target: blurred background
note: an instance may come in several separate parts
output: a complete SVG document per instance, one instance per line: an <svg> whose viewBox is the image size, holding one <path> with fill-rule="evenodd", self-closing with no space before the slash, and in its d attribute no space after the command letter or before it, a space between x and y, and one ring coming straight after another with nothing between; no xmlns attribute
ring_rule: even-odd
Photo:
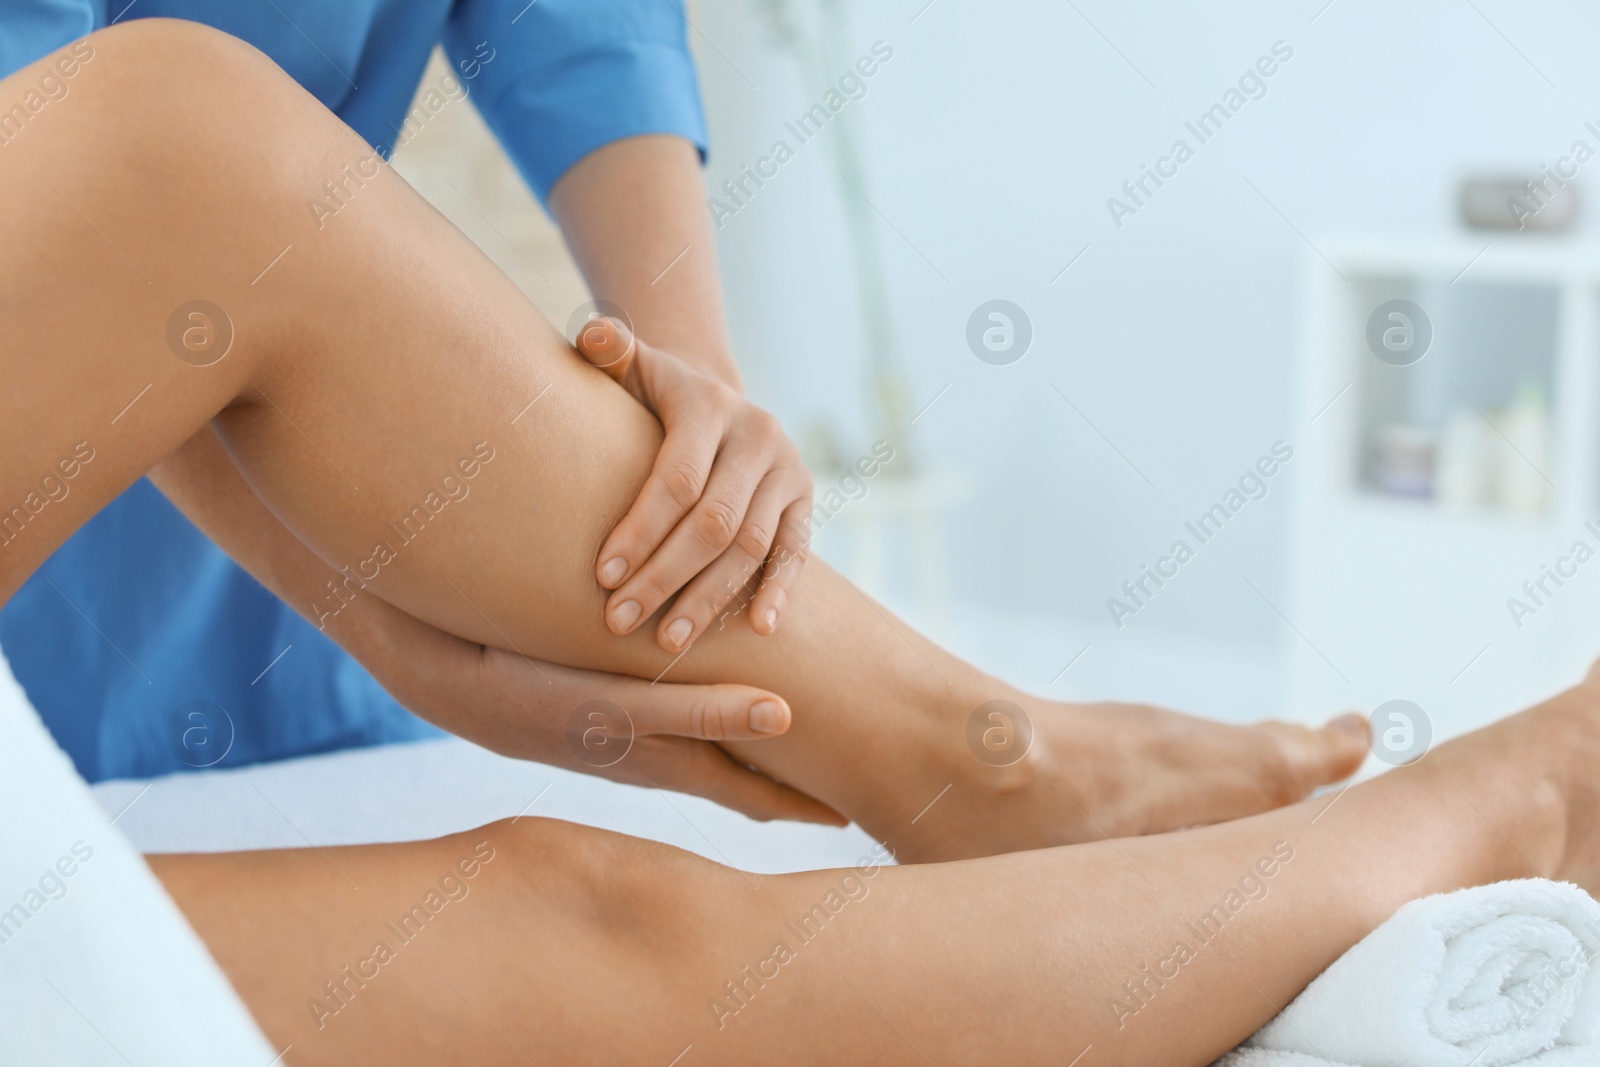
<svg viewBox="0 0 1600 1067"><path fill-rule="evenodd" d="M824 524L821 554L927 631L1007 678L1054 697L1150 699L1226 718L1306 717L1409 698L1450 735L1571 682L1600 644L1600 570L1569 559L1579 539L1600 550L1594 439L1597 269L1583 143L1600 150L1591 50L1600 10L1575 3L1223 2L1192 8L1104 2L959 4L953 0L725 0L688 6L713 143L706 171L734 337L753 399L777 413L812 462L820 498L875 441L890 441L897 457ZM587 297L551 226L470 107L449 106L397 155L396 167L515 278L558 326ZM1420 310L1404 360L1368 342L1368 321L1393 299ZM797 124L863 57L876 57L874 74L846 82L825 123ZM1293 453L1270 474L1239 484L1275 446ZM1532 589L1549 567L1576 574ZM1185 527L1219 503L1213 526Z"/></svg>

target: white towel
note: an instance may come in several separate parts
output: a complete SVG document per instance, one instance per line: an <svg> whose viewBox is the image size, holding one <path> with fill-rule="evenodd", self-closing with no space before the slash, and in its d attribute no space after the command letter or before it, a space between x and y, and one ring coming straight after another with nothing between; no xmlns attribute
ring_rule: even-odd
<svg viewBox="0 0 1600 1067"><path fill-rule="evenodd" d="M1332 964L1277 1016L1240 1048L1219 1061L1219 1067L1501 1067L1514 1064L1536 1067L1600 1066L1600 903L1572 884L1533 879L1498 883L1412 901Z"/></svg>

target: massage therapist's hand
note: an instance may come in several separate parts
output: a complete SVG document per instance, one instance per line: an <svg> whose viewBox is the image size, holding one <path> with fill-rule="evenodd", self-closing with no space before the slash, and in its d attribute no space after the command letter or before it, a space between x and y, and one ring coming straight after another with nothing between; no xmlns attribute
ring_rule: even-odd
<svg viewBox="0 0 1600 1067"><path fill-rule="evenodd" d="M452 732L507 756L537 761L630 784L655 787L702 796L758 820L786 819L844 826L847 821L825 805L736 761L714 742L725 740L759 740L783 734L791 723L788 705L773 693L743 685L676 685L567 667L464 641L391 608L380 655L362 657L379 681L408 708Z"/></svg>
<svg viewBox="0 0 1600 1067"><path fill-rule="evenodd" d="M729 610L746 613L755 633L772 634L807 557L813 480L775 418L746 400L739 392L668 353L637 340L625 326L613 318L596 318L579 331L576 348L592 364L601 368L657 416L666 431L665 441L639 497L599 550L596 574L600 585L613 591L605 608L607 626L617 635L631 633L671 600L656 628L657 644L674 655L686 648ZM760 581L749 604L742 603L752 579Z"/></svg>
<svg viewBox="0 0 1600 1067"><path fill-rule="evenodd" d="M785 701L764 690L738 685L652 685L637 679L552 665L472 643L433 627L376 596L365 595L321 620L323 632L365 667L405 707L445 729L511 757L536 760L633 784L652 785L702 796L761 820L784 818L843 825L844 820L825 805L737 762L716 741L775 737L788 730L792 716ZM151 479L183 513L286 604L315 605L341 576L296 538L250 488L209 425L152 470Z"/></svg>

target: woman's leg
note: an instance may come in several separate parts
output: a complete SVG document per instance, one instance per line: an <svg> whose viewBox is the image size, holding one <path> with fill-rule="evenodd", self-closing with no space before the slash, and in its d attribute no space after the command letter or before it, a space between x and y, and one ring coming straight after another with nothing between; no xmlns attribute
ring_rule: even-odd
<svg viewBox="0 0 1600 1067"><path fill-rule="evenodd" d="M1592 769L1600 755L1600 688L1592 682L1525 714L1437 749L1424 761L1328 798L1205 829L942 864L816 872L773 877L744 875L669 848L557 822L526 818L431 842L323 850L156 858L154 866L266 1029L292 1062L654 1064L1069 1064L1091 1045L1094 1065L1204 1065L1256 1029L1334 959L1406 901L1431 893L1535 873L1597 885L1597 790ZM457 862L493 855L464 880Z"/></svg>
<svg viewBox="0 0 1600 1067"><path fill-rule="evenodd" d="M329 595L314 613L354 610L375 595L464 637L575 665L687 681L751 682L785 694L796 722L784 738L729 748L850 815L909 859L960 856L1157 830L1249 813L1294 799L1354 768L1363 738L1280 727L1238 730L1141 709L1051 706L981 674L910 631L824 565L812 563L777 636L758 638L741 621L711 632L674 663L641 631L620 639L605 629L593 554L643 482L661 438L658 423L599 372L583 364L514 286L346 129L253 48L196 25L148 20L106 30L0 83L0 107L35 98L40 79L72 59L67 95L47 101L0 150L0 187L12 209L0 216L0 374L0 601L81 522L212 419L241 469L279 517L331 564ZM1026 759L994 767L969 748L969 717L995 698L1025 707L1038 734Z"/></svg>

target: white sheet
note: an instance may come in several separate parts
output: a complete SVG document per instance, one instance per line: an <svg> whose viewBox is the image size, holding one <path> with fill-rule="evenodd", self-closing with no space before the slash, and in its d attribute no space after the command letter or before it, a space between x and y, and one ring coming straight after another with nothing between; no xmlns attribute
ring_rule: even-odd
<svg viewBox="0 0 1600 1067"><path fill-rule="evenodd" d="M855 827L841 829L782 822L758 823L697 797L629 786L498 755L454 738L337 753L239 769L175 775L147 782L119 781L95 785L96 798L137 846L146 852L318 846L428 838L523 814L559 818L669 843L743 869L765 873L854 865L875 846L870 837Z"/></svg>
<svg viewBox="0 0 1600 1067"><path fill-rule="evenodd" d="M0 930L0 1064L97 1066L158 1063L166 1067L229 1065L264 1067L277 1059L216 964L143 861L92 800L89 790L43 727L0 654Z"/></svg>

